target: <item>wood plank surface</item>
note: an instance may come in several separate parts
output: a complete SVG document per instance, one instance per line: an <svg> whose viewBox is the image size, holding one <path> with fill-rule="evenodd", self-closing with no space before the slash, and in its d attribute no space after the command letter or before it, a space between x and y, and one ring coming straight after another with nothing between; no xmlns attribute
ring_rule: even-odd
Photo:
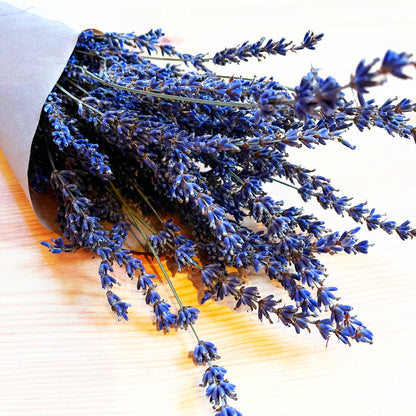
<svg viewBox="0 0 416 416"><path fill-rule="evenodd" d="M109 308L97 274L97 260L86 253L53 256L38 243L55 236L40 225L2 153L0 153L0 407L0 415L60 416L135 415L203 416L214 414L199 385L203 369L195 366L188 354L195 347L191 331L163 333L155 331L150 311L134 284L121 273L117 274L124 285L117 292L131 304L130 322L118 322ZM363 230L362 238L375 242L368 255L327 257L325 261L330 275L328 283L338 287L344 303L353 305L358 317L375 333L374 345L354 344L350 349L333 339L327 347L317 331L298 335L281 324L261 324L252 313L234 312L226 303L210 301L203 305L197 327L201 337L216 344L222 357L218 364L227 368L229 380L236 385L239 399L234 405L245 415L296 415L313 414L410 416L416 414L414 407L416 362L415 353L416 240L403 242L396 236ZM388 48L416 53L414 2L331 2L327 1L271 2L211 2L204 4L163 1L147 6L121 1L118 9L94 0L81 8L81 2L69 2L53 12L105 30L145 31L152 27L163 27L168 36L185 52L212 52L258 36L301 39L307 29L326 33L325 39L315 52L308 52L259 64L242 65L236 69L224 68L224 73L263 74L274 75L283 83L294 85L313 65L340 79L348 80L360 59L380 56ZM361 134L353 131L345 137L358 146L354 152L336 143L311 151L290 151L295 161L333 179L333 184L358 202L365 201L398 222L409 219L416 225L415 143L378 130ZM174 282L185 304L197 305L201 297L197 273L176 275ZM386 86L387 93L375 92L379 102L391 95L416 99L416 80L404 82L394 80ZM304 209L326 219L333 229L350 229L357 225L351 219L339 217L311 203ZM302 205L295 191L274 185L268 189L277 199L284 199L290 204ZM279 294L279 288L254 275L254 281L261 281L262 292ZM142 256L147 269L160 274L154 264ZM167 301L175 302L167 289L160 290ZM53 2L38 2L53 8ZM78 16L72 11L78 6Z"/></svg>

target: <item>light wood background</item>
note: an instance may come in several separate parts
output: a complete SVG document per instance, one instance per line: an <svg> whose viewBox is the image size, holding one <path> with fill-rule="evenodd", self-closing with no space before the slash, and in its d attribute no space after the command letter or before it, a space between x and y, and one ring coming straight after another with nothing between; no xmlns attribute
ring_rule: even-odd
<svg viewBox="0 0 416 416"><path fill-rule="evenodd" d="M117 292L132 304L129 322L117 322L109 308L97 276L97 263L88 253L54 256L40 246L39 241L55 237L40 225L4 157L0 153L0 415L84 415L127 416L140 414L203 416L213 413L199 385L203 369L194 366L188 355L195 345L190 331L165 334L155 331L149 309L129 278L119 275L123 285ZM237 385L239 399L234 405L245 415L290 415L313 414L362 415L414 415L416 361L415 356L415 241L403 242L380 231L369 233L363 230L362 237L376 243L368 255L330 257L324 260L330 274L328 284L338 286L343 302L353 305L358 316L375 334L375 345L354 344L350 349L332 339L327 348L318 333L296 335L294 331L281 325L260 324L252 314L236 313L225 304L209 302L202 307L197 327L202 338L215 342L223 359L217 363L227 368L230 381ZM373 59L389 48L416 53L414 2L355 1L345 2L324 1L228 2L213 1L196 4L186 1L154 3L140 6L123 0L114 4L99 2L70 2L57 6L45 0L37 3L50 8L51 15L71 19L86 27L97 27L104 30L143 32L161 26L169 38L185 52L212 52L248 39L253 41L262 36L300 40L308 28L327 35L315 51L232 68L224 68L224 73L273 75L284 84L295 86L312 65L341 80L347 80L361 58ZM354 131L344 136L359 147L353 152L336 143L311 151L291 151L293 160L332 178L334 185L358 202L365 201L398 222L410 219L416 225L415 168L416 145L412 141L388 136L382 130L361 134ZM390 96L416 98L416 80L404 82L394 80L373 95L381 102ZM177 275L174 282L186 304L198 305L197 276ZM356 223L322 210L313 202L305 210L325 217L332 229L352 229ZM293 191L273 185L269 190L275 197L299 205L301 201ZM161 291L167 300L173 301L169 293ZM278 295L280 290L265 284Z"/></svg>

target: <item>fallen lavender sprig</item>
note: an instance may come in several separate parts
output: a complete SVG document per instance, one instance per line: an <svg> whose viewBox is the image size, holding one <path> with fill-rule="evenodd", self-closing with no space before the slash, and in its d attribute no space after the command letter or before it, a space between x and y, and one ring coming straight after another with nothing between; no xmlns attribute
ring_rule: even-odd
<svg viewBox="0 0 416 416"><path fill-rule="evenodd" d="M310 70L294 88L285 87L269 77L249 79L217 76L208 66L226 64L314 48L324 35L307 32L299 46L287 40L246 42L237 47L224 49L213 56L184 54L161 42L163 31L157 30L143 35L83 31L61 78L46 101L33 145L29 176L33 192L53 192L57 199L57 221L62 237L43 243L53 254L87 249L101 259L98 274L109 303L119 320L128 320L128 305L115 293L118 282L112 275L114 263L124 268L129 278L137 280L137 289L143 292L145 301L152 309L157 330L168 331L172 328L190 329L197 341L193 356L196 365L208 365L201 383L218 416L240 416L240 412L229 405L229 399L236 399L235 386L225 379L225 368L211 364L219 358L215 344L200 339L196 326L200 311L194 306L185 306L160 258L172 256L179 270L195 269L200 271L205 290L202 302L232 298L236 309L245 307L271 323L278 321L300 332L315 327L327 342L333 337L350 346L351 341L373 343L373 334L336 295L338 288L326 284L326 269L320 259L322 254L367 253L370 243L358 239L359 227L346 231L329 231L321 219L275 200L263 190L263 183L276 181L295 189L305 202L315 197L322 207L350 217L372 230L379 228L404 240L415 237L416 231L408 221L399 224L378 214L364 202L352 203L352 198L340 195L328 178L291 162L286 150L304 146L310 149L330 141L337 141L352 149L356 148L342 136L354 125L359 131L375 126L406 139L416 139L416 131L405 114L416 110L416 105L409 100L393 98L380 105L365 97L371 88L384 85L389 75L407 80L406 68L415 65L410 54L387 51L383 59L359 63L349 82L340 85L333 77L321 78L317 70ZM159 296L153 274L147 273L140 259L123 246L129 233L145 241L176 301L173 307ZM251 269L279 282L287 294L287 299L280 298L281 293L263 294L237 273L237 269ZM194 73L172 64L155 65L162 60L194 65ZM356 91L358 102L345 98L349 90ZM255 229L247 225L246 217L252 217L258 225ZM158 227L146 221L149 213L157 219ZM168 217L172 214L180 218L181 225Z"/></svg>

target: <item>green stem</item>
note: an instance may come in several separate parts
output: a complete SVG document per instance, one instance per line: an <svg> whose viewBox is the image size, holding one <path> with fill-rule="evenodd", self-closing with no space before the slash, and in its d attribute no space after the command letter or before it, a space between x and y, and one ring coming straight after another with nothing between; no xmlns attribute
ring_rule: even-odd
<svg viewBox="0 0 416 416"><path fill-rule="evenodd" d="M105 115L103 113L93 107L88 104L85 103L77 97L72 94L64 88L59 84L56 84L56 87L60 90L66 95L79 104L86 107L87 108L91 111L101 116Z"/></svg>
<svg viewBox="0 0 416 416"><path fill-rule="evenodd" d="M47 152L50 163L52 167L53 171L56 171L56 167L54 161L49 147L47 141L45 141L46 147Z"/></svg>
<svg viewBox="0 0 416 416"><path fill-rule="evenodd" d="M146 234L143 230L140 224L136 219L131 216L130 216L136 228L140 233L145 240L150 251L155 258L170 287L172 292L174 295L180 308L183 308L183 305L173 284L156 251L153 247L149 240L148 236Z"/></svg>
<svg viewBox="0 0 416 416"><path fill-rule="evenodd" d="M153 247L148 237L142 228L139 222L136 217L135 212L124 200L120 193L110 180L110 186L119 200L126 208L129 216L132 222L135 227L140 233L146 242L149 249L152 254L156 260L162 272L165 277L172 292L180 308L183 308L183 304L169 276L158 255L156 251ZM192 331L198 343L202 342L201 341L193 325L190 323L188 324ZM133 231L132 233L137 240L137 238Z"/></svg>
<svg viewBox="0 0 416 416"><path fill-rule="evenodd" d="M140 196L149 207L158 219L162 224L164 223L163 219L162 219L157 211L153 206L145 195L137 185L135 182L133 185L135 189L139 194Z"/></svg>
<svg viewBox="0 0 416 416"><path fill-rule="evenodd" d="M226 107L253 108L257 108L257 103L247 103L231 101L227 102L223 101L209 100L174 95L156 92L153 90L142 90L128 87L107 81L97 76L85 68L77 65L72 65L82 71L91 78L103 84L113 88L130 92L136 94L155 97L161 99L196 103L210 105Z"/></svg>
<svg viewBox="0 0 416 416"><path fill-rule="evenodd" d="M168 56L161 56L163 57L157 56L140 56L143 58L147 60L155 60L174 61L185 62L189 62L191 61L186 59L180 58L175 58ZM210 61L214 58L203 58L199 61L206 62Z"/></svg>
<svg viewBox="0 0 416 416"><path fill-rule="evenodd" d="M71 79L70 78L66 78L66 81L81 91L86 95L89 96L90 92L86 90L80 86L75 82Z"/></svg>
<svg viewBox="0 0 416 416"><path fill-rule="evenodd" d="M111 190L115 195L121 204L128 210L130 209L129 214L132 216L150 231L153 235L158 233L157 231L140 216L136 211L131 209L131 208L124 200L122 196L114 185L111 181L109 181L110 187L111 185ZM204 268L193 259L192 260L193 266L198 268L200 271ZM145 201L155 213L155 209L148 200L147 197ZM174 247L168 242L167 244L170 249L174 250ZM163 225L165 221L159 216L159 220Z"/></svg>
<svg viewBox="0 0 416 416"><path fill-rule="evenodd" d="M274 178L272 178L272 181L279 183L288 187L292 188L296 190L299 190L299 188L294 185L289 184Z"/></svg>
<svg viewBox="0 0 416 416"><path fill-rule="evenodd" d="M62 176L56 168L50 149L47 142L45 142L46 146L47 153L48 155L49 161L53 170L57 175L63 187L66 185L67 185L63 179ZM76 199L75 197L69 189L65 190L67 191L70 197L74 200Z"/></svg>
<svg viewBox="0 0 416 416"><path fill-rule="evenodd" d="M148 199L136 184L134 183L133 185L136 190L148 206L156 216L161 223L164 224L165 222L160 216L157 211ZM157 232L139 216L138 217L137 212L134 212L135 217L153 233L151 234L156 234ZM198 264L195 260L191 259L194 266L201 270L204 268ZM169 243L166 244L173 250L175 248Z"/></svg>
<svg viewBox="0 0 416 416"><path fill-rule="evenodd" d="M172 292L174 295L180 308L184 306L183 305L175 288L165 269L158 256L156 252L151 245L147 237L143 231L140 226L136 221L134 217L131 217L133 221L135 226L145 239L146 239L148 246L156 260L170 287ZM193 324L189 323L188 324L192 331L198 343L202 342L199 337ZM139 241L137 237L133 231L131 232L137 241ZM209 363L210 367L211 365L210 361Z"/></svg>
<svg viewBox="0 0 416 416"><path fill-rule="evenodd" d="M140 233L145 240L149 249L156 260L164 276L178 304L179 308L183 308L183 304L169 276L158 255L156 251L151 244L148 237L144 232L139 223L134 217L129 214L136 228ZM202 342L201 341L195 328L192 323L188 323L188 324L192 331L198 343ZM132 210L130 207L128 211ZM210 361L209 364L211 366Z"/></svg>

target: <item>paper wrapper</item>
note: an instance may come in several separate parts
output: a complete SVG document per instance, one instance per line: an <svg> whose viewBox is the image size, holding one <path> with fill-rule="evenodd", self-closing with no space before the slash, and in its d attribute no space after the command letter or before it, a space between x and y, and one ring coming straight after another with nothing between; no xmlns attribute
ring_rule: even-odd
<svg viewBox="0 0 416 416"><path fill-rule="evenodd" d="M74 48L79 32L59 22L49 20L42 17L0 1L0 146L41 223L50 230L55 230L54 221L49 209L51 205L40 202L35 196L31 197L28 182L28 168L32 141L37 127L44 102L59 78Z"/></svg>
<svg viewBox="0 0 416 416"><path fill-rule="evenodd" d="M32 140L36 131L42 109L46 99L61 75L73 50L81 30L69 27L60 22L47 19L30 11L17 8L5 2L0 2L0 146L42 225L51 231L57 232L56 217L56 204L54 198L50 195L38 195L30 190L28 182L28 170ZM125 245L133 250L142 251L145 244L143 240L140 244L133 240L128 240Z"/></svg>

